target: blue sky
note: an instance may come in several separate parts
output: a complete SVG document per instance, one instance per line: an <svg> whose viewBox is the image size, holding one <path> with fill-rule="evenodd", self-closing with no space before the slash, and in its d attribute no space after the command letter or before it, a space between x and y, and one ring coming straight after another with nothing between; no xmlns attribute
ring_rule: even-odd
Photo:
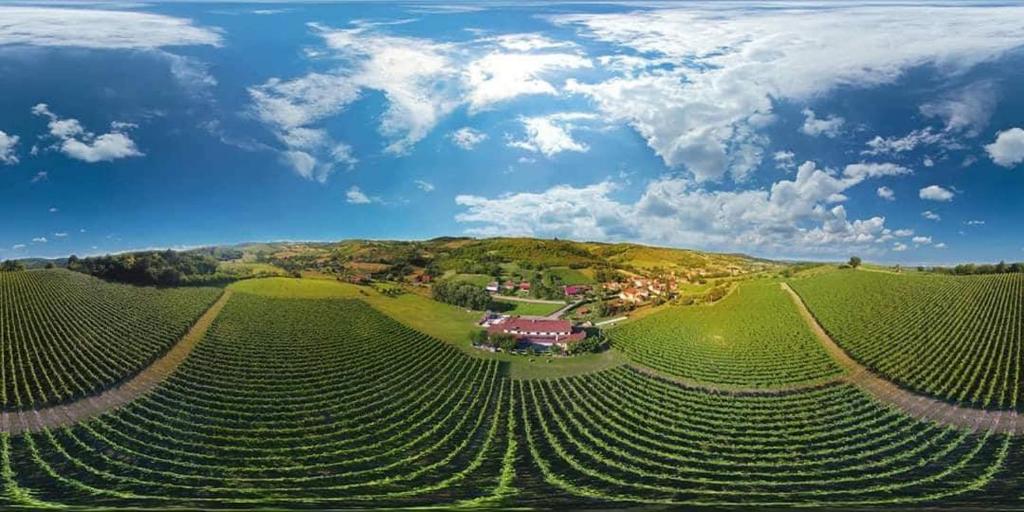
<svg viewBox="0 0 1024 512"><path fill-rule="evenodd" d="M102 3L7 3L0 10L0 173L0 259L269 240L330 240L354 237L412 239L446 235L522 235L646 243L778 257L834 259L857 254L874 261L918 263L1023 260L1024 102L1024 7L1015 4L699 3L658 4L350 3Z"/></svg>

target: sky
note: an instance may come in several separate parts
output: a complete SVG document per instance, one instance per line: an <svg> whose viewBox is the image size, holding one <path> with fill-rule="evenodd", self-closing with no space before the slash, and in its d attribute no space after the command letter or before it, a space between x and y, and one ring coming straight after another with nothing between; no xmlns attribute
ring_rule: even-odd
<svg viewBox="0 0 1024 512"><path fill-rule="evenodd" d="M917 264L1024 259L1024 5L1017 3L680 2L676 3L434 2L407 3L7 2L0 6L0 217L0 259L96 254L129 250L278 240L421 239L439 236L527 236L634 242L782 258L834 260L856 254L870 261Z"/></svg>

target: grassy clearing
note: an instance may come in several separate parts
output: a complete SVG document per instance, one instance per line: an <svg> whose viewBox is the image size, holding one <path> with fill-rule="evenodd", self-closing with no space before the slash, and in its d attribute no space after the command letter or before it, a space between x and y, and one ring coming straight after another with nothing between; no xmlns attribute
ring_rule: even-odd
<svg viewBox="0 0 1024 512"><path fill-rule="evenodd" d="M230 286L234 291L278 298L334 298L359 299L411 328L450 343L472 356L510 362L510 377L523 379L550 378L588 373L625 364L628 360L619 352L613 349L600 354L592 354L566 358L529 357L487 352L472 347L469 338L471 332L478 328L476 324L482 314L434 301L420 294L408 293L395 297L387 297L370 288L326 279L269 278L248 280L235 283Z"/></svg>
<svg viewBox="0 0 1024 512"><path fill-rule="evenodd" d="M578 284L592 284L595 282L593 278L585 273L581 270L574 269L567 267L555 267L547 270L548 273L559 278L563 284L569 285Z"/></svg>
<svg viewBox="0 0 1024 512"><path fill-rule="evenodd" d="M499 303L501 313L513 315L538 316L546 316L560 309L564 305L558 304L547 304L507 300L495 299L495 303ZM502 309L507 306L510 309Z"/></svg>

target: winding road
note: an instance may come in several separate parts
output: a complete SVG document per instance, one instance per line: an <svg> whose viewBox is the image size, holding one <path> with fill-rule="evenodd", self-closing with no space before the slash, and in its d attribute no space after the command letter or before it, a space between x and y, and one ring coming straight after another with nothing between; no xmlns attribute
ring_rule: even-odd
<svg viewBox="0 0 1024 512"><path fill-rule="evenodd" d="M110 410L120 407L145 394L170 377L186 359L193 349L202 339L232 294L232 290L226 290L192 326L186 334L161 357L130 379L99 394L72 402L33 410L0 412L0 432L15 434L69 426L102 414Z"/></svg>

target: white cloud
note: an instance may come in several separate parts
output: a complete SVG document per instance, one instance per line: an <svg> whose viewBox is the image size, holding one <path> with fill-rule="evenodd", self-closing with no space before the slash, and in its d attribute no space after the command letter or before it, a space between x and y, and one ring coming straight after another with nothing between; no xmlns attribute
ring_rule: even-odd
<svg viewBox="0 0 1024 512"><path fill-rule="evenodd" d="M56 232L52 235L56 238L64 238L68 236L68 233L66 232Z"/></svg>
<svg viewBox="0 0 1024 512"><path fill-rule="evenodd" d="M10 135L1 130L0 131L0 163L8 165L18 164L19 160L15 152L15 149L19 141L19 137L16 135Z"/></svg>
<svg viewBox="0 0 1024 512"><path fill-rule="evenodd" d="M627 122L647 140L648 144L669 166L685 166L699 180L721 179L735 164L735 151L747 145L762 145L749 140L749 133L770 121L776 100L805 103L843 86L872 87L896 81L906 70L932 64L943 73L959 71L996 58L1024 43L1024 9L1017 7L940 6L791 4L769 9L687 8L611 14L583 14L552 17L558 23L571 25L603 43L624 46L661 65L623 70L617 77L595 83L567 82L567 89L590 97L610 118ZM893 44L894 34L898 34L899 44Z"/></svg>
<svg viewBox="0 0 1024 512"><path fill-rule="evenodd" d="M368 204L374 202L366 194L361 191L359 187L352 185L354 186L350 187L346 193L346 202L352 204Z"/></svg>
<svg viewBox="0 0 1024 512"><path fill-rule="evenodd" d="M874 178L886 176L891 176L908 175L913 173L911 169L892 163L864 163L860 163L847 165L844 169L844 176L861 180L868 178Z"/></svg>
<svg viewBox="0 0 1024 512"><path fill-rule="evenodd" d="M386 101L378 130L387 142L385 153L405 155L435 127L440 120L461 106L468 106L471 113L520 96L534 94L558 94L558 89L551 80L566 72L592 66L591 61L577 52L574 43L557 42L536 34L515 34L454 43L440 42L423 38L392 36L379 31L381 24L358 22L352 28L338 29L316 24L309 25L323 40L331 57L345 63L331 73L314 73L287 81L275 79L249 89L258 118L272 127L288 151L303 151L319 161L318 147L331 141L328 133L317 125L343 111L367 89L382 93ZM461 139L469 146L483 139ZM573 48L573 53L551 51L556 49Z"/></svg>
<svg viewBox="0 0 1024 512"><path fill-rule="evenodd" d="M883 155L892 155L912 151L920 146L937 145L950 149L957 149L959 145L950 139L947 133L937 132L930 127L921 129L915 130L902 137L886 137L876 136L867 142L868 149L861 151L861 154L874 156Z"/></svg>
<svg viewBox="0 0 1024 512"><path fill-rule="evenodd" d="M795 154L791 151L778 151L773 154L773 159L777 167L786 170L791 170L795 168Z"/></svg>
<svg viewBox="0 0 1024 512"><path fill-rule="evenodd" d="M46 237L35 237L37 238L33 238L32 241L34 243L47 243L47 241L48 241Z"/></svg>
<svg viewBox="0 0 1024 512"><path fill-rule="evenodd" d="M508 142L508 146L534 152L541 153L549 158L563 151L582 152L589 152L589 146L573 138L573 131L580 127L580 123L588 123L597 119L597 115L584 113L557 113L544 116L520 118L526 135L525 139L513 139Z"/></svg>
<svg viewBox="0 0 1024 512"><path fill-rule="evenodd" d="M469 97L470 112L474 112L486 109L497 103L520 96L541 94L552 95L557 94L556 87L541 77L553 72L592 67L591 60L578 55L561 53L548 54L493 52L470 63L465 71L465 80L470 90Z"/></svg>
<svg viewBox="0 0 1024 512"><path fill-rule="evenodd" d="M423 192L431 192L435 190L435 186L431 183L424 180L414 180L414 184Z"/></svg>
<svg viewBox="0 0 1024 512"><path fill-rule="evenodd" d="M16 250L14 251L25 249L27 245L23 244L15 244L12 246L12 250Z"/></svg>
<svg viewBox="0 0 1024 512"><path fill-rule="evenodd" d="M919 190L919 197L922 199L927 200L944 202L953 200L954 194L952 191L937 185L930 185Z"/></svg>
<svg viewBox="0 0 1024 512"><path fill-rule="evenodd" d="M947 248L947 244L945 243L940 242L933 245L934 248L939 249L943 249Z"/></svg>
<svg viewBox="0 0 1024 512"><path fill-rule="evenodd" d="M985 149L991 159L998 165L1009 168L1017 165L1024 161L1024 129L1017 127L999 132L994 142L985 146Z"/></svg>
<svg viewBox="0 0 1024 512"><path fill-rule="evenodd" d="M34 106L31 110L34 115L49 118L48 126L50 135L58 141L54 146L68 157L91 163L111 161L122 158L143 156L132 139L125 132L136 127L134 123L116 122L111 123L111 132L98 135L92 132L85 130L77 119L69 118L61 118L49 110L48 104L41 103Z"/></svg>
<svg viewBox="0 0 1024 512"><path fill-rule="evenodd" d="M941 216L938 214L929 210L922 212L922 217L928 220L937 221L941 221Z"/></svg>
<svg viewBox="0 0 1024 512"><path fill-rule="evenodd" d="M970 226L976 226L985 225L985 221L981 220L969 220L964 222L964 224Z"/></svg>
<svg viewBox="0 0 1024 512"><path fill-rule="evenodd" d="M898 252L903 252L907 250L908 246L905 244L900 242L896 242L893 246L893 251Z"/></svg>
<svg viewBox="0 0 1024 512"><path fill-rule="evenodd" d="M59 212L59 209L55 207L51 207L47 210L51 213L55 213Z"/></svg>
<svg viewBox="0 0 1024 512"><path fill-rule="evenodd" d="M191 20L163 15L131 11L118 11L98 9L76 9L47 7L11 6L0 6L0 45L20 45L74 47L102 49L156 49L164 47L195 45L219 46L222 41L219 31L194 25Z"/></svg>
<svg viewBox="0 0 1024 512"><path fill-rule="evenodd" d="M619 189L610 180L579 188L561 184L539 193L518 193L492 198L469 195L456 196L456 203L466 209L455 216L457 221L473 225L467 231L472 234L552 236L600 240L636 240L649 243L700 247L725 250L757 249L762 252L781 254L843 253L855 247L870 253L876 250L871 246L880 238L892 239L896 232L885 227L885 219L878 216L862 219L850 219L844 206L836 203L845 201L844 191L871 177L871 173L851 172L852 177L837 176L837 172L819 168L811 161L799 166L795 179L778 181L767 190L731 191L708 191L697 188L694 181L682 178L664 177L648 183L639 199L633 202L625 202L612 197ZM908 236L909 231L899 230L901 235Z"/></svg>
<svg viewBox="0 0 1024 512"><path fill-rule="evenodd" d="M30 183L34 184L43 181L48 181L48 171L39 171L31 178Z"/></svg>
<svg viewBox="0 0 1024 512"><path fill-rule="evenodd" d="M920 108L920 112L927 116L940 118L946 122L945 128L946 132L955 131L965 131L967 135L972 137L978 135L979 131L987 124L996 106L996 89L995 84L989 81L981 81L957 90L939 100L923 104Z"/></svg>
<svg viewBox="0 0 1024 512"><path fill-rule="evenodd" d="M449 135L449 138L459 147L465 150L471 150L483 141L487 139L487 135L470 127L462 127Z"/></svg>
<svg viewBox="0 0 1024 512"><path fill-rule="evenodd" d="M881 186L876 189L877 196L888 201L891 201L895 200L895 195L894 191L890 188L885 186Z"/></svg>
<svg viewBox="0 0 1024 512"><path fill-rule="evenodd" d="M811 136L824 136L830 138L836 138L841 132L841 128L845 123L845 119L841 117L831 115L825 118L817 118L815 112L809 108L803 110L802 113L805 117L804 123L801 127L800 131L805 134Z"/></svg>
<svg viewBox="0 0 1024 512"><path fill-rule="evenodd" d="M932 238L924 236L914 236L911 241L917 245L928 245L932 243Z"/></svg>

